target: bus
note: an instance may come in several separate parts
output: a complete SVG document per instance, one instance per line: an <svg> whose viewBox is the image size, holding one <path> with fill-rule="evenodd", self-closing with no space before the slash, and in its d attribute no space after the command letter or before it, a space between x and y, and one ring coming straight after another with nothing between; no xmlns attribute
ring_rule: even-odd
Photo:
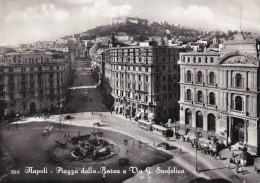
<svg viewBox="0 0 260 183"><path fill-rule="evenodd" d="M146 121L140 120L138 122L138 126L143 129L145 129L149 131L153 130L152 129L152 124L154 124Z"/></svg>
<svg viewBox="0 0 260 183"><path fill-rule="evenodd" d="M150 125L152 126L152 130L153 132L166 137L173 137L173 131L169 129L162 126L157 125L153 124L154 125Z"/></svg>

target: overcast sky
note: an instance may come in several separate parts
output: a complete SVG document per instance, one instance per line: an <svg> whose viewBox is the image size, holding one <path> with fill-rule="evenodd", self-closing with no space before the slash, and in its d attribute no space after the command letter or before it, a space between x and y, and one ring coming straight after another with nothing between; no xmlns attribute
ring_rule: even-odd
<svg viewBox="0 0 260 183"><path fill-rule="evenodd" d="M28 43L40 40L55 40L62 36L75 33L79 33L95 27L99 25L108 24L111 18L119 16L131 16L148 19L150 21L158 21L165 20L171 24L178 24L204 30L239 30L240 9L242 6L242 30L260 33L260 0L0 0L0 45L23 43Z"/></svg>

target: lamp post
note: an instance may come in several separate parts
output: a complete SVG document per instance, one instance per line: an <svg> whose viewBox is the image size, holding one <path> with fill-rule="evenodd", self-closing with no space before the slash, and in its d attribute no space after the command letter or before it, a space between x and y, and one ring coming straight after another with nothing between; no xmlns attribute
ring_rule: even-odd
<svg viewBox="0 0 260 183"><path fill-rule="evenodd" d="M60 121L60 131L61 129L61 110L62 104L60 104L56 107L59 107L59 111Z"/></svg>
<svg viewBox="0 0 260 183"><path fill-rule="evenodd" d="M196 172L200 173L200 171L198 169L197 154L198 141L198 137L196 133L196 143L195 148L196 152L195 159L195 166Z"/></svg>

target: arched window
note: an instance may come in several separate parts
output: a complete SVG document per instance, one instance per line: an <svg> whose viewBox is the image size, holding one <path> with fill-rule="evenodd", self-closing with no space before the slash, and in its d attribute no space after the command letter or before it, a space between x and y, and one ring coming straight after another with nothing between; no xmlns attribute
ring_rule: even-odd
<svg viewBox="0 0 260 183"><path fill-rule="evenodd" d="M215 132L216 126L216 121L215 123L216 119L215 116L213 114L209 114L208 117L208 131L211 131Z"/></svg>
<svg viewBox="0 0 260 183"><path fill-rule="evenodd" d="M236 86L238 87L242 87L242 78L241 74L236 74Z"/></svg>
<svg viewBox="0 0 260 183"><path fill-rule="evenodd" d="M202 104L203 100L203 95L201 91L198 91L197 96L197 102L201 102Z"/></svg>
<svg viewBox="0 0 260 183"><path fill-rule="evenodd" d="M191 90L189 89L188 88L187 93L186 100L190 101L191 99Z"/></svg>
<svg viewBox="0 0 260 183"><path fill-rule="evenodd" d="M239 96L238 95L235 99L235 110L242 111L243 106L242 108L242 106L243 102L241 97Z"/></svg>
<svg viewBox="0 0 260 183"><path fill-rule="evenodd" d="M191 71L189 69L187 72L187 76L186 81L191 81Z"/></svg>
<svg viewBox="0 0 260 183"><path fill-rule="evenodd" d="M202 82L202 72L200 71L198 71L197 76L197 82L200 83Z"/></svg>
<svg viewBox="0 0 260 183"><path fill-rule="evenodd" d="M198 111L196 114L196 127L199 128L203 128L203 116L202 112Z"/></svg>
<svg viewBox="0 0 260 183"><path fill-rule="evenodd" d="M215 82L215 76L214 72L210 72L209 77L209 82L210 84L214 84Z"/></svg>
<svg viewBox="0 0 260 183"><path fill-rule="evenodd" d="M209 104L214 105L215 105L215 95L212 91L209 95Z"/></svg>
<svg viewBox="0 0 260 183"><path fill-rule="evenodd" d="M185 114L185 124L190 125L192 124L192 113L190 109L186 109Z"/></svg>

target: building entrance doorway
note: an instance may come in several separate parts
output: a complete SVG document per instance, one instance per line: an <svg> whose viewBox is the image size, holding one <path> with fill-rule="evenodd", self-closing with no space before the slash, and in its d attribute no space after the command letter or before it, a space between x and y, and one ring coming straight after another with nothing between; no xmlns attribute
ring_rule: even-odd
<svg viewBox="0 0 260 183"><path fill-rule="evenodd" d="M244 134L245 136L244 131L245 133L244 125L245 127L244 123L244 120L239 118L233 118L232 133L232 144L234 144L240 141L242 141L243 143L244 139Z"/></svg>
<svg viewBox="0 0 260 183"><path fill-rule="evenodd" d="M36 112L36 106L35 102L32 102L30 105L30 112L31 114L35 114Z"/></svg>

